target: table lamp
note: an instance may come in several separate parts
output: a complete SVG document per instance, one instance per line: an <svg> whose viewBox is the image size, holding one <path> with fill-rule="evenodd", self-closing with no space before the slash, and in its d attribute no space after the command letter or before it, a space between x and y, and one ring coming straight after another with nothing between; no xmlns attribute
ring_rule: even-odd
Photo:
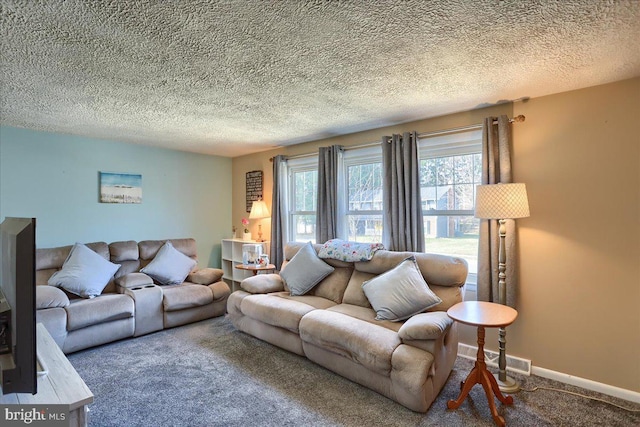
<svg viewBox="0 0 640 427"><path fill-rule="evenodd" d="M252 205L249 217L251 219L261 219L265 218L270 217L270 214L266 204L263 200L255 200ZM261 224L259 221L258 225L259 225L258 237L257 242L265 242L262 238Z"/></svg>
<svg viewBox="0 0 640 427"><path fill-rule="evenodd" d="M499 273L498 290L498 302L506 306L506 252L505 247L506 229L505 220L528 217L530 215L526 187L524 183L499 183L497 184L477 185L476 192L475 217L483 219L497 219L499 223L499 244L498 269ZM506 375L506 329L502 326L499 330L499 368L498 383L501 391L511 393L519 391L519 385L511 378Z"/></svg>

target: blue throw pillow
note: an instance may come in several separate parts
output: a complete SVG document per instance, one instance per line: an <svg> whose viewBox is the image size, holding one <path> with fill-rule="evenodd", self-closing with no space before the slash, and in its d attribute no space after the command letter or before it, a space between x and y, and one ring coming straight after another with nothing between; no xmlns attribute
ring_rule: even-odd
<svg viewBox="0 0 640 427"><path fill-rule="evenodd" d="M87 298L91 298L100 295L113 276L120 267L120 265L112 263L104 258L100 255L81 243L76 243L71 250L61 269L52 275L48 281L49 285L62 288L71 293Z"/></svg>
<svg viewBox="0 0 640 427"><path fill-rule="evenodd" d="M371 305L376 312L375 320L383 320L398 321L406 319L416 314L424 311L442 302L440 298L429 288L418 267L414 255L406 259L392 269L363 283L362 288Z"/></svg>
<svg viewBox="0 0 640 427"><path fill-rule="evenodd" d="M290 294L294 296L304 295L309 291L325 277L334 271L334 268L326 263L318 257L310 242L307 242L284 267L279 274L285 282L290 291Z"/></svg>
<svg viewBox="0 0 640 427"><path fill-rule="evenodd" d="M195 260L185 255L173 247L173 246L168 240L160 249L152 261L146 266L139 271L151 277L159 283L163 285L174 285L182 283L197 264Z"/></svg>

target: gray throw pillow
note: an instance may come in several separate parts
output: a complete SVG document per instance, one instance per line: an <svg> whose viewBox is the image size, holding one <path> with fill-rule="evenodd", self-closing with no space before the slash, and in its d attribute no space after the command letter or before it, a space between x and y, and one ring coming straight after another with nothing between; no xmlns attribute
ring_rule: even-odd
<svg viewBox="0 0 640 427"><path fill-rule="evenodd" d="M100 255L81 243L76 243L71 250L61 269L52 275L48 281L49 285L65 289L66 291L85 298L91 298L100 295L113 276L120 267L120 265L112 263L104 258Z"/></svg>
<svg viewBox="0 0 640 427"><path fill-rule="evenodd" d="M281 271L280 275L288 287L291 295L304 295L309 291L325 277L334 271L334 268L326 263L318 257L310 242L306 243L285 266Z"/></svg>
<svg viewBox="0 0 640 427"><path fill-rule="evenodd" d="M376 312L376 320L400 321L426 310L442 302L440 298L430 290L417 265L415 257L411 256L392 269L363 283L362 288L371 305Z"/></svg>
<svg viewBox="0 0 640 427"><path fill-rule="evenodd" d="M151 277L159 283L163 285L174 285L182 283L195 266L197 262L174 248L171 242L167 241L160 249L152 261L146 266L139 271Z"/></svg>

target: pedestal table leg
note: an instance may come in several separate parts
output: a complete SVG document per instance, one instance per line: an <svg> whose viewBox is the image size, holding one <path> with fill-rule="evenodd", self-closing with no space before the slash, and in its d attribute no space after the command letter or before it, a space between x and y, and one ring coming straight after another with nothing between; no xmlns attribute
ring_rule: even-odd
<svg viewBox="0 0 640 427"><path fill-rule="evenodd" d="M503 427L506 425L504 418L498 414L494 399L494 394L503 404L512 404L514 399L510 396L504 396L501 392L495 379L491 373L486 368L484 353L485 327L479 325L477 329L478 349L475 365L463 384L462 389L457 399L448 401L447 406L450 409L455 409L459 407L468 395L472 387L476 384L481 384L485 392L493 419L498 426Z"/></svg>

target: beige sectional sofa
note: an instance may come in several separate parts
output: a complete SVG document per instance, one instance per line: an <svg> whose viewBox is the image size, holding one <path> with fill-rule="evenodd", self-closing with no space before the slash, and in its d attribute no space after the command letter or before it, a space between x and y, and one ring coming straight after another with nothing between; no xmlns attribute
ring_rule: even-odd
<svg viewBox="0 0 640 427"><path fill-rule="evenodd" d="M225 314L230 288L221 280L222 270L210 268L192 271L182 284L158 286L152 278L139 271L152 261L166 240L148 240L137 243L133 241L124 241L108 244L102 241L85 245L110 262L120 266L100 295L93 298L83 298L48 284L50 278L61 269L73 246L44 249L36 249L36 320L43 323L63 352L69 353L121 339L144 334ZM175 249L190 258L197 260L195 239L169 239Z"/></svg>
<svg viewBox="0 0 640 427"><path fill-rule="evenodd" d="M305 295L292 296L281 276L277 274L262 274L243 280L240 289L230 295L227 305L228 316L237 329L302 356L353 381L372 389L415 411L426 412L446 382L456 358L458 341L456 326L446 314L447 309L463 299L464 284L467 276L467 264L463 259L441 255L378 250L370 261L358 262L346 262L333 259L323 260L336 269ZM411 255L415 256L418 267L429 287L443 302L425 311L402 321L375 320L376 314L363 290L363 282L389 271ZM288 263L303 245L290 243L285 249L284 273ZM313 245L317 253L322 245Z"/></svg>

